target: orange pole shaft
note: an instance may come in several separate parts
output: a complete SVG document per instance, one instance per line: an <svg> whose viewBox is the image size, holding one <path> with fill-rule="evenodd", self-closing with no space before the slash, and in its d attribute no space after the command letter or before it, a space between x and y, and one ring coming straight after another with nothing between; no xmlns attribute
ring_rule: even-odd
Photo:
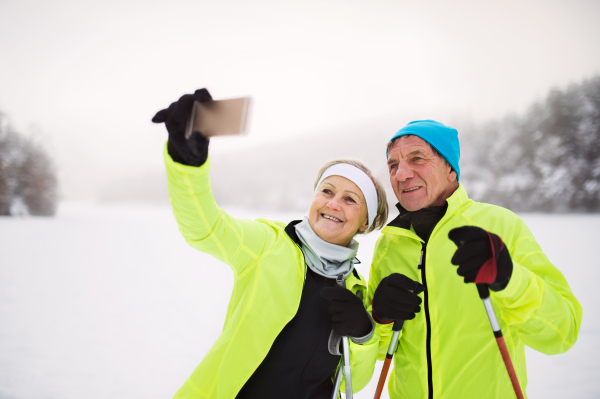
<svg viewBox="0 0 600 399"><path fill-rule="evenodd" d="M390 357L386 357L380 376L375 394L374 399L379 399L381 396L385 383L387 376L391 363L392 358Z"/></svg>
<svg viewBox="0 0 600 399"><path fill-rule="evenodd" d="M496 338L497 343L499 348L507 370L512 384L515 392L518 399L524 399L524 397L518 380L510 357L504 340L503 336L501 336Z"/></svg>

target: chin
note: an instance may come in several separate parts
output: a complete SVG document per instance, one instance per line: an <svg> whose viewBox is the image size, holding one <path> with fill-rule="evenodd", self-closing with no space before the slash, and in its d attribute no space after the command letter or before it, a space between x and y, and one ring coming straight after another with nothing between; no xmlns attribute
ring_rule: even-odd
<svg viewBox="0 0 600 399"><path fill-rule="evenodd" d="M416 204L411 202L405 205L401 204L407 211L412 212L417 211L425 207L421 204Z"/></svg>
<svg viewBox="0 0 600 399"><path fill-rule="evenodd" d="M315 231L320 238L329 243L340 245L339 243L344 241L340 239L339 235L328 232L322 231Z"/></svg>

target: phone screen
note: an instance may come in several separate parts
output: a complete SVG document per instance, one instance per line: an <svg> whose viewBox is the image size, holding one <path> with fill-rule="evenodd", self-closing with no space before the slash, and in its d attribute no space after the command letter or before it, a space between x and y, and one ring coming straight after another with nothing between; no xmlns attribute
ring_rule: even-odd
<svg viewBox="0 0 600 399"><path fill-rule="evenodd" d="M249 97L238 98L223 100L200 102L195 102L189 119L186 128L186 138L190 136L193 131L199 131L206 137L210 137L224 135L239 135L245 133L247 126L247 122L251 100Z"/></svg>

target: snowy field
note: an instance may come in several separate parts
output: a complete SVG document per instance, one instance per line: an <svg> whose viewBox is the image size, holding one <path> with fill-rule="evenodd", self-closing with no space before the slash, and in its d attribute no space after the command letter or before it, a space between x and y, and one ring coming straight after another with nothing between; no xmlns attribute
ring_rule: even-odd
<svg viewBox="0 0 600 399"><path fill-rule="evenodd" d="M188 247L179 234L168 206L67 204L62 206L56 218L0 218L0 399L105 399L170 398L185 380L220 333L232 285L232 274L227 266ZM550 259L562 270L585 310L578 343L566 355L548 356L529 350L527 354L530 384L527 391L530 398L600 398L600 231L600 215L522 215ZM359 271L366 276L378 232L361 239ZM301 214L254 214L244 211L229 210L234 216L252 218L262 216L285 221L299 218ZM368 388L356 394L356 398L373 398L376 376Z"/></svg>

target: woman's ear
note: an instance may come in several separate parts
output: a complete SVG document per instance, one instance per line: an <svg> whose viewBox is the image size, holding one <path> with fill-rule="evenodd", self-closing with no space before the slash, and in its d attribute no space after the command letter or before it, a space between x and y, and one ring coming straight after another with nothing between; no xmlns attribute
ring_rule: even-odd
<svg viewBox="0 0 600 399"><path fill-rule="evenodd" d="M360 227L358 231L362 233L363 232L367 230L368 228L368 218L367 221Z"/></svg>

